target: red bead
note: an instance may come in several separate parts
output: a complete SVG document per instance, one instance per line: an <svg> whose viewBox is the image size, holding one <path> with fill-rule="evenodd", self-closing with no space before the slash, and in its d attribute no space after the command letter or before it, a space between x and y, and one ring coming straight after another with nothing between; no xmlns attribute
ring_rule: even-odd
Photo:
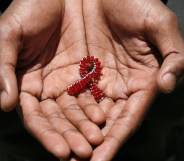
<svg viewBox="0 0 184 161"><path fill-rule="evenodd" d="M67 91L69 95L71 95L78 96L79 94L85 92L89 88L95 100L98 102L103 99L104 95L102 91L97 86L98 82L103 74L101 73L102 69L101 64L99 60L93 56L89 56L89 55L85 57L81 60L79 67L80 65L79 73L80 71L81 80L80 80L76 82L72 85L67 88Z"/></svg>

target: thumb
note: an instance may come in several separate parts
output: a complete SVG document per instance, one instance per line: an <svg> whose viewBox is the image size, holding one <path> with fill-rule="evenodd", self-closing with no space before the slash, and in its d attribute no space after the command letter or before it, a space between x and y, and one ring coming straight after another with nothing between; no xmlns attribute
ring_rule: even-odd
<svg viewBox="0 0 184 161"><path fill-rule="evenodd" d="M157 17L149 23L149 35L151 39L155 45L159 50L163 58L163 62L159 71L157 78L157 83L160 90L165 93L169 93L173 91L175 87L177 82L184 72L184 41L182 37L180 32L177 18L175 14L166 7L166 6L162 5L162 15Z"/></svg>
<svg viewBox="0 0 184 161"><path fill-rule="evenodd" d="M167 93L169 93L173 91L177 83L183 74L184 72L184 41L182 37L181 33L179 29L177 19L175 15L171 14L169 19L166 24L167 24L167 28L165 26L163 30L159 30L163 33L159 34L162 36L158 36L157 42L156 42L158 47L161 52L164 59L160 70L157 78L157 82L158 86L162 92Z"/></svg>
<svg viewBox="0 0 184 161"><path fill-rule="evenodd" d="M13 39L9 38L10 33L4 28L1 25L0 28L0 106L3 111L9 111L13 109L16 105L18 98L18 93L17 82L15 73L15 69L17 60L17 49L16 45L18 41L14 41Z"/></svg>
<svg viewBox="0 0 184 161"><path fill-rule="evenodd" d="M166 57L166 58L163 63L159 72L157 80L158 86L162 92L167 93L169 93L173 91L177 83L184 72L184 52L182 53L172 53Z"/></svg>

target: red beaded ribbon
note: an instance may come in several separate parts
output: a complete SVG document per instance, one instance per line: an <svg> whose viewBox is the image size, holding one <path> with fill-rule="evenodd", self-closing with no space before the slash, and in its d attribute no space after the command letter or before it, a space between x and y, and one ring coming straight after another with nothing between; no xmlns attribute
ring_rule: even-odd
<svg viewBox="0 0 184 161"><path fill-rule="evenodd" d="M68 94L71 95L76 96L76 97L81 93L85 92L88 88L90 90L94 98L97 102L100 102L104 97L104 95L102 91L97 85L99 81L101 76L102 76L102 72L101 74L102 69L101 64L99 60L93 56L85 56L81 61L79 67L80 65L80 75L82 79L69 86L67 89Z"/></svg>

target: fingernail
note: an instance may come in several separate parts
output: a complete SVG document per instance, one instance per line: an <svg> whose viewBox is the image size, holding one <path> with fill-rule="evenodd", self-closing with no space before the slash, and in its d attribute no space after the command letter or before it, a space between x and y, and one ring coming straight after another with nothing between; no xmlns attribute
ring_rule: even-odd
<svg viewBox="0 0 184 161"><path fill-rule="evenodd" d="M163 75L162 79L164 83L166 89L168 93L170 93L174 90L176 83L176 76L172 73L167 73Z"/></svg>

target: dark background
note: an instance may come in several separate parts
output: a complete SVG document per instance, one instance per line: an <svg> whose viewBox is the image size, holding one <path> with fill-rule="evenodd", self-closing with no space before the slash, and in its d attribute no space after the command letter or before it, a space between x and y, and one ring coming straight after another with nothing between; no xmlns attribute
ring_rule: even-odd
<svg viewBox="0 0 184 161"><path fill-rule="evenodd" d="M184 161L184 81L181 81L180 83L173 93L168 95L160 94L159 95L151 107L151 109L141 127L131 139L122 147L117 155L114 159L114 161ZM51 155L52 154L47 153L41 145L25 131L15 110L9 113L5 113L0 111L0 161L55 161L58 160ZM176 14L178 18L182 33L184 34L184 0L163 0L169 8L171 8ZM0 9L2 12L6 9L10 2L9 0L0 0Z"/></svg>

